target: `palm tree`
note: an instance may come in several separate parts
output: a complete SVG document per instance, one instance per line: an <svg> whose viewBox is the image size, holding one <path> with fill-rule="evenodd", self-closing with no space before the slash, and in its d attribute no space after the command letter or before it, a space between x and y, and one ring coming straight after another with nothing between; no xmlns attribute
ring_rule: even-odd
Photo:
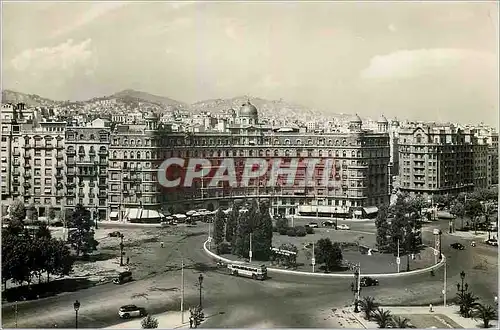
<svg viewBox="0 0 500 330"><path fill-rule="evenodd" d="M363 298L360 302L360 306L362 310L365 314L365 318L366 320L370 320L373 313L378 307L378 303L376 303L373 297L372 297L366 296L368 297L363 297Z"/></svg>
<svg viewBox="0 0 500 330"><path fill-rule="evenodd" d="M465 318L469 318L472 310L480 304L477 301L478 299L473 293L469 292L465 292L463 293L459 293L458 295L458 299L460 308L460 312Z"/></svg>
<svg viewBox="0 0 500 330"><path fill-rule="evenodd" d="M485 328L489 328L489 323L491 320L495 320L497 316L497 312L495 308L490 305L486 305L478 304L472 312L472 317L474 320L478 320L478 319L482 320L484 329Z"/></svg>
<svg viewBox="0 0 500 330"><path fill-rule="evenodd" d="M413 328L415 327L411 324L409 319L402 317L398 316L394 316L392 319L391 325L396 328L400 329L405 328Z"/></svg>
<svg viewBox="0 0 500 330"><path fill-rule="evenodd" d="M377 324L378 324L379 328L386 328L391 324L392 320L392 316L390 312L391 311L385 311L382 309L377 308L375 312L373 313L372 318Z"/></svg>

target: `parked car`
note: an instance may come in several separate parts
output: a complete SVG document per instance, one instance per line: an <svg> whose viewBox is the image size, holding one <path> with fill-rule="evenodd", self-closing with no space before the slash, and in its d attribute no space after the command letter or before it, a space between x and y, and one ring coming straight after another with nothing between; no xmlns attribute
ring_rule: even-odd
<svg viewBox="0 0 500 330"><path fill-rule="evenodd" d="M135 305L126 305L119 308L118 314L120 318L127 319L133 317L142 317L147 315L145 308L139 307Z"/></svg>
<svg viewBox="0 0 500 330"><path fill-rule="evenodd" d="M350 230L350 227L349 226L345 224L340 224L342 225L338 225L337 229L342 230Z"/></svg>
<svg viewBox="0 0 500 330"><path fill-rule="evenodd" d="M498 240L496 239L487 239L486 241L485 239L485 243L492 246L498 246Z"/></svg>
<svg viewBox="0 0 500 330"><path fill-rule="evenodd" d="M363 287L373 286L377 286L379 285L379 281L373 278L369 277L362 277L360 280L360 286Z"/></svg>
<svg viewBox="0 0 500 330"><path fill-rule="evenodd" d="M454 249L460 250L464 250L465 248L465 246L463 244L459 243L452 243L450 246Z"/></svg>
<svg viewBox="0 0 500 330"><path fill-rule="evenodd" d="M335 222L331 221L332 220L328 220L323 222L322 223L323 227L335 227Z"/></svg>
<svg viewBox="0 0 500 330"><path fill-rule="evenodd" d="M319 227L317 223L313 222L311 222L304 227L317 228Z"/></svg>

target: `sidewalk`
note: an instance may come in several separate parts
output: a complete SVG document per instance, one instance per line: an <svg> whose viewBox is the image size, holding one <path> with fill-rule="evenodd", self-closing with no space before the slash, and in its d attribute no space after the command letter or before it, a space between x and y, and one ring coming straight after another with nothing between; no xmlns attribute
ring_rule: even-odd
<svg viewBox="0 0 500 330"><path fill-rule="evenodd" d="M184 311L184 324L181 323L181 314L178 310L174 312L167 312L155 315L151 315L158 320L158 328L169 329L180 329L189 328L189 311ZM123 322L106 328L109 329L141 329L141 322L143 318L137 318L132 320Z"/></svg>
<svg viewBox="0 0 500 330"><path fill-rule="evenodd" d="M366 222L375 222L375 219L366 219L346 218L341 218L329 217L325 216L325 217L320 216L318 217L314 216L310 216L294 215L295 219L299 218L300 219L308 219L322 221L328 221L326 220L334 221L338 220L338 222L347 222L345 223L353 222L357 222L361 223ZM290 220L291 216L291 214L285 217Z"/></svg>
<svg viewBox="0 0 500 330"><path fill-rule="evenodd" d="M456 231L448 235L450 235L468 239L476 239L479 241L483 241L488 239L488 232L478 231L476 236L474 229L470 231L466 232L458 231ZM493 238L493 236L497 236L497 232L493 232L489 235Z"/></svg>
<svg viewBox="0 0 500 330"><path fill-rule="evenodd" d="M433 306L433 312L429 312L429 306L380 306L381 309L390 311L392 315L401 315L410 318L413 314L418 321L418 317L433 317L438 328L454 328L453 324L449 324L442 316L444 316L461 327L464 328L479 328L482 324L481 320L475 320L471 318L464 318L459 315L458 310L458 306L454 305L450 305L448 306ZM335 316L339 318L339 320L345 320L346 327L351 328L360 328L371 329L378 328L378 326L375 322L365 320L363 312L357 313L353 313L353 306L335 310ZM498 321L492 320L490 326L492 328L498 328ZM352 322L353 318L357 321L357 325ZM411 320L411 323L418 323L417 321Z"/></svg>

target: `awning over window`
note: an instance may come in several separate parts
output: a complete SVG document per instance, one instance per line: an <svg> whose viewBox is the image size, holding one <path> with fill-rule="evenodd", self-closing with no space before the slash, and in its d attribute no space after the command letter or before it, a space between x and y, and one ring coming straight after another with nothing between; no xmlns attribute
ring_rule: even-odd
<svg viewBox="0 0 500 330"><path fill-rule="evenodd" d="M378 207L374 206L370 206L372 207L364 207L363 209L366 214L373 214L378 212Z"/></svg>
<svg viewBox="0 0 500 330"><path fill-rule="evenodd" d="M117 218L118 216L118 212L114 211L112 212L110 212L110 218Z"/></svg>

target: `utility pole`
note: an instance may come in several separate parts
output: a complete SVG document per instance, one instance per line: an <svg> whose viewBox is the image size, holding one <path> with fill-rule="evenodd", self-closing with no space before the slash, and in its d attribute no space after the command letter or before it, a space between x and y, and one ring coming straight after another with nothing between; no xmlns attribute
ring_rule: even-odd
<svg viewBox="0 0 500 330"><path fill-rule="evenodd" d="M312 244L312 271L314 274L315 270L315 254L314 241Z"/></svg>
<svg viewBox="0 0 500 330"><path fill-rule="evenodd" d="M250 233L250 244L249 257L249 261L251 264L252 260L252 233Z"/></svg>
<svg viewBox="0 0 500 330"><path fill-rule="evenodd" d="M447 305L447 266L446 259L445 257L444 264L444 280L443 289L444 307L448 306Z"/></svg>
<svg viewBox="0 0 500 330"><path fill-rule="evenodd" d="M14 308L15 312L15 328L19 327L18 326L18 303L16 299Z"/></svg>
<svg viewBox="0 0 500 330"><path fill-rule="evenodd" d="M123 266L123 253L124 255L123 250L124 246L123 242L124 236L123 234L120 234L120 266Z"/></svg>
<svg viewBox="0 0 500 330"><path fill-rule="evenodd" d="M400 241L398 237L397 242L397 261L396 259L397 267L397 271L399 274L400 270L400 248L399 243Z"/></svg>
<svg viewBox="0 0 500 330"><path fill-rule="evenodd" d="M181 323L184 324L184 260L182 257L181 264L181 304L180 308L181 312Z"/></svg>

